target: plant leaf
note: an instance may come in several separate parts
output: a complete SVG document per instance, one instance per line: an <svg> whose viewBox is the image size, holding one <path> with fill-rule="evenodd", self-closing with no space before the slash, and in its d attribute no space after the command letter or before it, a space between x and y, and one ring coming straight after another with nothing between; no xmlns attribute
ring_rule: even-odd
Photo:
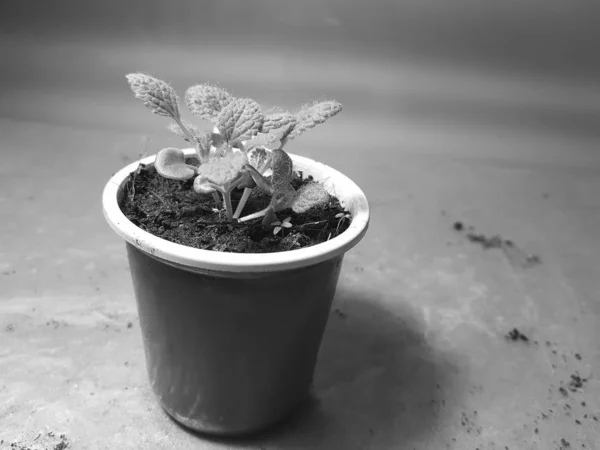
<svg viewBox="0 0 600 450"><path fill-rule="evenodd" d="M303 107L296 116L297 122L287 137L288 140L294 139L309 129L314 127L319 124L323 123L330 118L341 112L342 106L339 102L333 101L322 101Z"/></svg>
<svg viewBox="0 0 600 450"><path fill-rule="evenodd" d="M248 141L246 141L246 150L248 151L254 148L259 147L265 147L281 139L285 131L278 130L265 134L258 134Z"/></svg>
<svg viewBox="0 0 600 450"><path fill-rule="evenodd" d="M184 152L180 149L171 147L172 148L164 148L158 152L155 162L155 167L159 175L169 179L178 180L187 180L192 178L195 174L195 170L186 164Z"/></svg>
<svg viewBox="0 0 600 450"><path fill-rule="evenodd" d="M136 98L140 99L146 107L152 110L152 112L158 115L179 119L180 115L178 105L178 97L176 91L164 81L142 73L134 73L126 75L130 87Z"/></svg>
<svg viewBox="0 0 600 450"><path fill-rule="evenodd" d="M325 189L322 184L314 182L315 183L310 183L303 186L298 190L291 204L292 210L297 213L303 213L315 206L325 204L329 199L329 194Z"/></svg>
<svg viewBox="0 0 600 450"><path fill-rule="evenodd" d="M200 166L198 169L198 174L206 178L206 180L219 186L224 186L229 182L234 180L240 173L247 162L246 154L239 152L235 153L231 152Z"/></svg>
<svg viewBox="0 0 600 450"><path fill-rule="evenodd" d="M232 147L226 142L222 142L219 146L214 148L214 150L211 150L211 156L218 158L220 158L228 154L234 153Z"/></svg>
<svg viewBox="0 0 600 450"><path fill-rule="evenodd" d="M235 99L222 109L217 118L217 127L220 133L226 141L245 140L250 138L258 133L264 120L260 106L254 101L250 99Z"/></svg>
<svg viewBox="0 0 600 450"><path fill-rule="evenodd" d="M272 150L272 167L273 173L272 180L272 184L275 191L286 186L291 182L293 173L293 162L287 153L281 149Z"/></svg>
<svg viewBox="0 0 600 450"><path fill-rule="evenodd" d="M272 159L272 151L267 151L264 147L259 147L251 150L246 153L248 158L248 163L252 166L261 174L263 174L270 168Z"/></svg>
<svg viewBox="0 0 600 450"><path fill-rule="evenodd" d="M193 188L196 193L201 194L209 194L217 191L216 190L205 175L198 175L194 181Z"/></svg>
<svg viewBox="0 0 600 450"><path fill-rule="evenodd" d="M265 116L264 121L261 128L261 133L269 133L273 131L283 131L289 126L296 123L297 121L296 117L290 113L285 112L281 113L275 113Z"/></svg>
<svg viewBox="0 0 600 450"><path fill-rule="evenodd" d="M200 140L205 138L206 133L202 132L202 130L190 123L182 119L183 124L194 138L200 143ZM181 137L185 140L188 141L187 137L186 137L178 123L171 123L167 128L168 130Z"/></svg>
<svg viewBox="0 0 600 450"><path fill-rule="evenodd" d="M271 182L272 186L272 195L270 205L274 212L282 211L290 206L295 196L296 191L290 183L293 175L293 162L287 153L281 149L272 150L272 169L273 173Z"/></svg>
<svg viewBox="0 0 600 450"><path fill-rule="evenodd" d="M267 146L282 139L284 135L288 132L289 128L294 126L297 121L296 117L290 113L284 112L282 113L275 113L265 116L261 129L258 135L253 138L247 145L247 149L251 149L260 146Z"/></svg>
<svg viewBox="0 0 600 450"><path fill-rule="evenodd" d="M185 98L188 108L193 115L215 122L220 112L230 103L234 100L233 96L223 89L218 87L205 84L200 84L191 87L186 91Z"/></svg>

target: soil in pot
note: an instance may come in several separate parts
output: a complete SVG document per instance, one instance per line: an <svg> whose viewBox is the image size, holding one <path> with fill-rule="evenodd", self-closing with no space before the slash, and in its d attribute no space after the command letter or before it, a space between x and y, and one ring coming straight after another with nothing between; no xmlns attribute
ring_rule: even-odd
<svg viewBox="0 0 600 450"><path fill-rule="evenodd" d="M199 195L193 189L193 179L185 182L166 179L157 174L153 166L140 165L137 171L132 174L126 184L121 209L125 216L134 224L145 231L166 240L194 248L224 252L243 253L268 253L293 250L311 246L324 242L344 232L350 224L350 215L344 209L337 198L331 196L327 204L315 207L302 214L296 214L290 209L282 211L277 214L280 220L290 217L291 228L281 228L276 235L273 227L263 227L260 219L247 222L228 221L223 212L216 212L214 200L211 195ZM243 216L265 208L269 203L270 197L255 188L244 209ZM292 184L296 189L312 181L312 177L304 177L302 173L295 171ZM232 194L232 202L235 209L243 191L235 189Z"/></svg>

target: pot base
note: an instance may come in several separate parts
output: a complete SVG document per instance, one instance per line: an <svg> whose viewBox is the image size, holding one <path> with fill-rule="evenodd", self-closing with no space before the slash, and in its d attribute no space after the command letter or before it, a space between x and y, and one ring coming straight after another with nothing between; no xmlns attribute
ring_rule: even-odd
<svg viewBox="0 0 600 450"><path fill-rule="evenodd" d="M308 267L274 272L252 273L191 271L194 269L176 267L127 244L127 248L138 309L150 383L162 406L175 420L187 427L204 433L224 435L249 434L269 427L291 414L308 394L320 345L332 302L343 259L341 255Z"/></svg>
<svg viewBox="0 0 600 450"><path fill-rule="evenodd" d="M168 416L182 427L200 435L209 436L220 438L239 438L259 434L283 424L292 418L303 408L309 397L308 393L304 399L300 399L297 404L293 405L289 411L270 422L264 424L260 427L256 427L245 429L234 430L223 428L219 428L209 423L205 423L193 418L184 417L172 411L170 411L161 403L161 407Z"/></svg>

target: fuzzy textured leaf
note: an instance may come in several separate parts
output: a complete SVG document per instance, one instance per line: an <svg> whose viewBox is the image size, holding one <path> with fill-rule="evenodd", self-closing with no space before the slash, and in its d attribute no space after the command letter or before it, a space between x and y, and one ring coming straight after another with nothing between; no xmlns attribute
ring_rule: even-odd
<svg viewBox="0 0 600 450"><path fill-rule="evenodd" d="M190 123L182 119L183 124L194 138L199 142L206 137L206 133L202 132L202 130ZM172 123L167 127L169 131L173 132L187 141L188 140L181 128L177 123ZM190 144L194 144L193 142Z"/></svg>
<svg viewBox="0 0 600 450"><path fill-rule="evenodd" d="M290 113L284 112L282 113L275 113L265 116L264 121L261 128L261 133L269 133L273 131L279 131L283 132L287 127L296 123L297 121L296 117Z"/></svg>
<svg viewBox="0 0 600 450"><path fill-rule="evenodd" d="M289 185L293 174L293 162L287 153L281 149L272 150L272 171L273 169L272 183L274 191L277 191Z"/></svg>
<svg viewBox="0 0 600 450"><path fill-rule="evenodd" d="M193 188L196 193L201 194L209 194L217 191L212 185L210 181L206 175L198 175L194 181Z"/></svg>
<svg viewBox="0 0 600 450"><path fill-rule="evenodd" d="M282 113L275 113L265 116L260 132L250 141L246 145L247 150L261 146L267 146L282 139L284 135L286 135L290 128L293 128L297 121L296 117L289 113L284 112Z"/></svg>
<svg viewBox="0 0 600 450"><path fill-rule="evenodd" d="M217 118L217 127L220 133L226 141L245 140L249 139L258 133L264 121L260 106L254 101L250 99L235 99L222 109Z"/></svg>
<svg viewBox="0 0 600 450"><path fill-rule="evenodd" d="M217 158L220 158L228 154L232 153L232 147L226 142L222 142L220 145L215 147L211 152L211 156L213 156Z"/></svg>
<svg viewBox="0 0 600 450"><path fill-rule="evenodd" d="M319 124L323 123L330 118L341 112L342 106L339 102L333 101L324 101L322 102L318 102L302 108L296 116L297 122L287 137L290 140L296 138L307 130L314 127Z"/></svg>
<svg viewBox="0 0 600 450"><path fill-rule="evenodd" d="M248 162L245 154L240 152L225 154L223 157L212 160L208 163L201 165L198 169L198 174L218 186L223 186L237 178L247 162Z"/></svg>
<svg viewBox="0 0 600 450"><path fill-rule="evenodd" d="M245 146L247 152L255 148L260 147L264 147L268 146L281 139L285 131L279 130L275 130L266 134L260 133L258 134L248 141L246 141Z"/></svg>
<svg viewBox="0 0 600 450"><path fill-rule="evenodd" d="M291 205L296 192L290 182L293 174L293 162L287 153L281 149L277 149L272 151L272 188L273 192L270 204L274 212L278 212L287 208Z"/></svg>
<svg viewBox="0 0 600 450"><path fill-rule="evenodd" d="M320 183L310 183L301 187L296 193L291 205L292 209L295 213L303 213L318 205L325 204L329 199L329 194Z"/></svg>
<svg viewBox="0 0 600 450"><path fill-rule="evenodd" d="M185 157L184 152L180 149L171 147L169 148L164 148L158 152L155 162L155 167L159 175L166 178L176 180L187 180L192 178L195 174L195 170L185 163Z"/></svg>
<svg viewBox="0 0 600 450"><path fill-rule="evenodd" d="M223 89L218 87L205 84L201 84L190 87L186 92L185 99L188 108L193 115L215 122L220 112L230 103L234 100L233 96Z"/></svg>
<svg viewBox="0 0 600 450"><path fill-rule="evenodd" d="M152 112L158 115L179 119L180 115L178 105L179 100L176 91L168 84L164 81L142 73L134 73L126 75L130 87L136 98L140 99L145 106L152 110Z"/></svg>

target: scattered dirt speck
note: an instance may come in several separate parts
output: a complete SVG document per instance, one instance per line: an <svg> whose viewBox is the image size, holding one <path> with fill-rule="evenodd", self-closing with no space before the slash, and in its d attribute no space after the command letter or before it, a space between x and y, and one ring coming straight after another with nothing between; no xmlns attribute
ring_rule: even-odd
<svg viewBox="0 0 600 450"><path fill-rule="evenodd" d="M9 448L12 450L37 450L41 449L48 450L64 450L70 447L70 443L69 438L64 434L57 435L55 432L49 432L44 434L39 434L28 442L20 441L15 441L11 443ZM6 442L2 440L0 444L4 444Z"/></svg>
<svg viewBox="0 0 600 450"><path fill-rule="evenodd" d="M347 314L340 310L341 309L335 308L334 311L339 317L343 318L347 317Z"/></svg>
<svg viewBox="0 0 600 450"><path fill-rule="evenodd" d="M513 240L504 238L499 234L488 236L482 233L477 233L472 226L465 226L464 222L457 221L453 225L454 230L458 232L462 232L466 230L465 237L471 242L479 245L485 249L498 249L503 250L510 261L517 263L524 267L530 267L542 263L541 259L538 255L526 253L515 244Z"/></svg>
<svg viewBox="0 0 600 450"><path fill-rule="evenodd" d="M587 381L587 380L588 379L580 377L577 373L571 375L571 378L568 385L569 389L573 392L575 392L579 389L582 389Z"/></svg>
<svg viewBox="0 0 600 450"><path fill-rule="evenodd" d="M507 340L518 341L529 342L529 338L524 334L517 329L518 328L514 328L504 336Z"/></svg>
<svg viewBox="0 0 600 450"><path fill-rule="evenodd" d="M483 234L473 232L469 232L467 235L467 239L472 242L480 244L484 249L502 249L504 242L500 235L496 235L489 237Z"/></svg>
<svg viewBox="0 0 600 450"><path fill-rule="evenodd" d="M477 425L476 420L477 413L475 410L470 416L465 411L461 415L461 424L465 430L469 434L474 434L481 435L483 429L481 426Z"/></svg>
<svg viewBox="0 0 600 450"><path fill-rule="evenodd" d="M571 446L569 442L563 438L561 438L560 443L561 447L560 448L561 450L564 449L570 448Z"/></svg>
<svg viewBox="0 0 600 450"><path fill-rule="evenodd" d="M562 386L559 387L559 391L564 397L568 396L568 393L566 389Z"/></svg>

